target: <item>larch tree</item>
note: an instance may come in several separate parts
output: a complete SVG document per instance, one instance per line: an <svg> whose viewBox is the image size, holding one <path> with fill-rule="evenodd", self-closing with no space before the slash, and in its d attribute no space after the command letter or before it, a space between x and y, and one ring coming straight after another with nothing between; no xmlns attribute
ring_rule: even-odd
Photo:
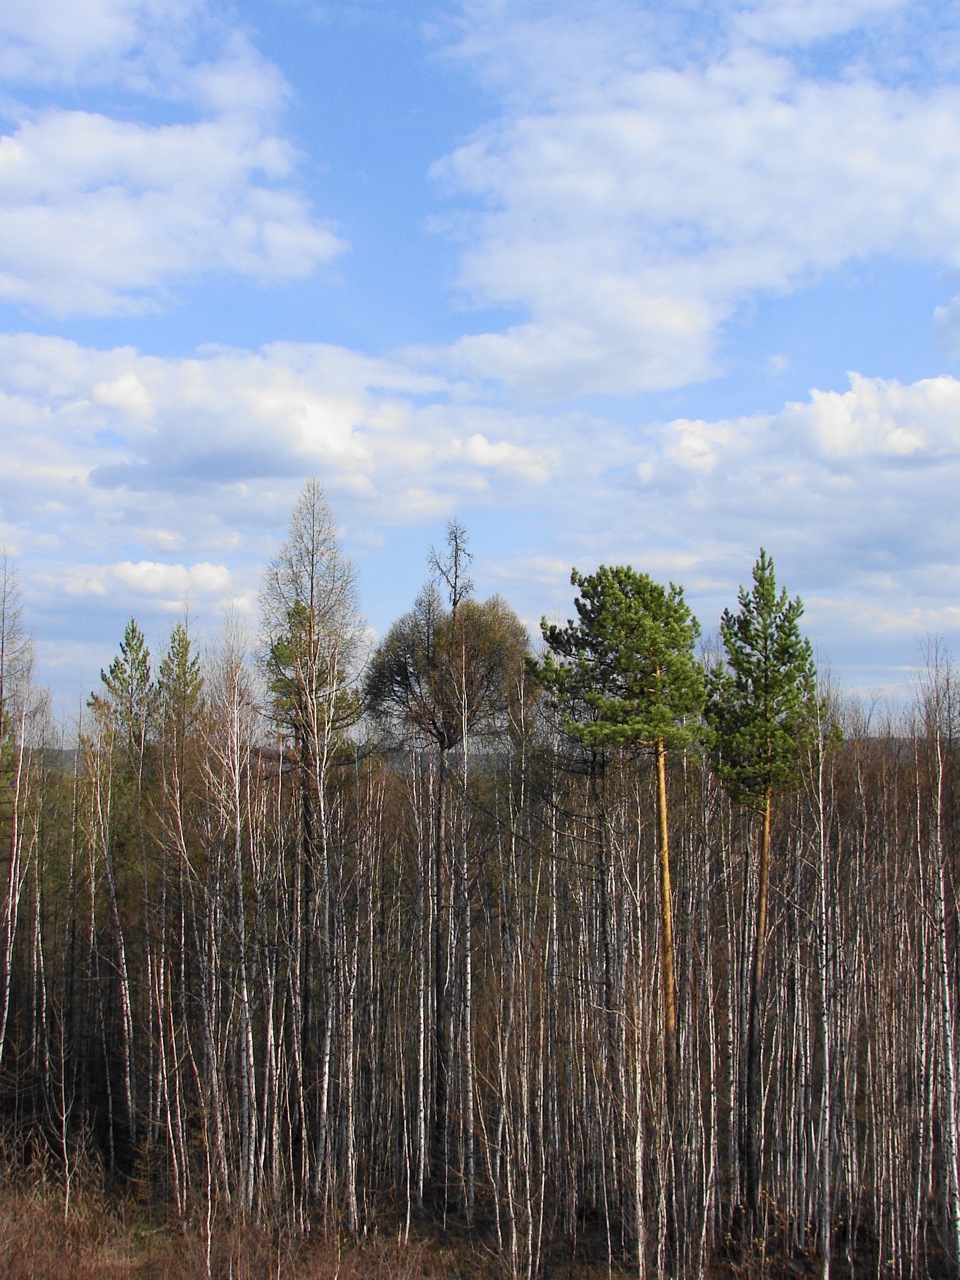
<svg viewBox="0 0 960 1280"><path fill-rule="evenodd" d="M287 540L266 569L260 593L264 665L269 684L275 718L297 739L301 750L310 753L321 751L332 735L355 719L359 708L344 695L357 657L362 628L354 567L341 549L333 517L318 480L309 480L292 511Z"/></svg>
<svg viewBox="0 0 960 1280"><path fill-rule="evenodd" d="M324 786L331 754L344 731L358 718L359 704L350 691L362 630L354 566L341 550L333 517L318 480L309 480L292 511L287 540L266 569L260 593L263 668L267 680L272 716L281 734L291 742L302 785L303 846L309 856L324 840Z"/></svg>
<svg viewBox="0 0 960 1280"><path fill-rule="evenodd" d="M811 644L800 632L799 621L804 609L800 598L789 599L785 589L778 594L773 561L762 549L753 570L753 587L740 589L738 612L725 611L719 628L726 659L710 672L707 714L716 771L735 799L760 815L761 831L755 902L753 943L748 988L745 1095L741 1107L741 1157L744 1165L748 1232L755 1231L759 1212L761 1121L762 997L770 873L771 823L774 796L798 785L802 763L816 737L816 677Z"/></svg>
<svg viewBox="0 0 960 1280"><path fill-rule="evenodd" d="M316 1100L316 1133L309 1179L314 1196L332 1187L330 1105L336 1010L335 937L336 886L327 795L330 767L344 734L360 715L359 701L351 688L362 632L355 569L341 548L331 510L317 479L308 481L292 511L287 539L267 568L261 588L262 658L275 724L289 745L300 780L302 893L293 946L299 951L293 1000L301 1043L295 1049L304 1071L318 1074L309 1091ZM310 977L317 962L320 970L320 1030L314 1036L314 984Z"/></svg>

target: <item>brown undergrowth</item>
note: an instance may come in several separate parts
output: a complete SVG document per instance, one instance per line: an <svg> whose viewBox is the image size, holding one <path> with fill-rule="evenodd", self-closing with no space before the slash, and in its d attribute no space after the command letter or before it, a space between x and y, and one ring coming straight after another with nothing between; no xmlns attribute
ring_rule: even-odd
<svg viewBox="0 0 960 1280"><path fill-rule="evenodd" d="M426 1219L419 1234L404 1243L391 1233L373 1234L361 1240L320 1232L303 1235L219 1219L185 1225L171 1221L148 1195L107 1193L100 1169L80 1162L73 1167L68 1199L61 1169L35 1150L0 1140L0 1276L5 1280L504 1280L506 1273L488 1245L468 1231L452 1229L440 1237ZM710 1280L806 1280L820 1272L814 1259L792 1260L768 1256L739 1263L717 1261L706 1270ZM543 1257L542 1280L596 1280L637 1275L636 1267L609 1269L583 1241L575 1254L560 1246Z"/></svg>
<svg viewBox="0 0 960 1280"><path fill-rule="evenodd" d="M110 1197L87 1184L73 1192L68 1213L64 1214L64 1191L55 1179L18 1173L0 1183L0 1276L5 1280L504 1280L505 1273L488 1250L465 1238L451 1245L428 1235L405 1243L393 1237L375 1235L361 1241L319 1233L304 1236L222 1221L213 1225L209 1239L201 1227L182 1228L173 1222L161 1222L133 1198ZM715 1264L707 1269L708 1280L806 1280L819 1272L813 1261L788 1263L769 1258L764 1262ZM543 1280L596 1280L637 1275L636 1268L624 1269L569 1256L544 1260Z"/></svg>
<svg viewBox="0 0 960 1280"><path fill-rule="evenodd" d="M498 1273L490 1260L463 1247L451 1249L429 1240L404 1243L378 1235L359 1241L322 1235L298 1236L227 1222L215 1223L209 1235L201 1228L182 1229L175 1224L159 1222L133 1199L109 1197L89 1187L74 1188L66 1214L64 1188L43 1171L13 1174L7 1166L0 1187L0 1275L6 1280L458 1280L487 1280Z"/></svg>
<svg viewBox="0 0 960 1280"><path fill-rule="evenodd" d="M225 1226L214 1231L207 1265L207 1240L196 1234L168 1228L155 1228L111 1214L84 1208L65 1223L60 1208L51 1198L34 1195L18 1200L5 1195L0 1206L0 1274L7 1280L207 1280L333 1280L449 1280L478 1276L476 1266L430 1244L406 1244L378 1239L356 1242L314 1237L292 1239L249 1228Z"/></svg>

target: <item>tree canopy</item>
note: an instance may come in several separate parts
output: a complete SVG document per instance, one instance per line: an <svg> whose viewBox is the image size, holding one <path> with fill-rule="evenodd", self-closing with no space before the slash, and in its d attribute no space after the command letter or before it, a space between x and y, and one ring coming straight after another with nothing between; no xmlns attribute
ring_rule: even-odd
<svg viewBox="0 0 960 1280"><path fill-rule="evenodd" d="M708 713L716 772L739 801L761 806L767 795L792 784L815 727L816 676L811 644L802 634L798 623L804 609L800 598L789 599L785 588L778 595L773 561L762 548L753 570L753 588L740 587L738 612L726 609L719 627L727 662L714 668L709 677Z"/></svg>
<svg viewBox="0 0 960 1280"><path fill-rule="evenodd" d="M365 680L366 702L377 718L414 726L434 742L442 753L458 745L466 732L491 726L514 698L526 648L526 632L513 610L498 595L480 603L470 598L459 600L456 611L445 608L439 592L432 583L422 590L412 610L394 623L372 657Z"/></svg>
<svg viewBox="0 0 960 1280"><path fill-rule="evenodd" d="M693 651L700 627L684 601L682 589L671 583L667 588L629 566L600 567L594 575L584 575L574 570L570 582L581 591L575 602L578 618L562 626L541 622L547 652L534 666L537 677L564 715L564 728L589 748L631 745L683 747L694 739L704 700L702 673Z"/></svg>
<svg viewBox="0 0 960 1280"><path fill-rule="evenodd" d="M302 743L311 742L357 718L358 706L344 691L356 663L362 629L354 566L341 550L332 515L318 480L309 480L292 511L287 539L265 572L261 589L262 654L275 720L287 726Z"/></svg>
<svg viewBox="0 0 960 1280"><path fill-rule="evenodd" d="M106 671L101 670L100 676L104 692L91 695L87 704L101 720L125 739L131 760L137 760L142 756L156 706L156 687L152 678L149 646L136 620L132 616L125 629L119 651Z"/></svg>

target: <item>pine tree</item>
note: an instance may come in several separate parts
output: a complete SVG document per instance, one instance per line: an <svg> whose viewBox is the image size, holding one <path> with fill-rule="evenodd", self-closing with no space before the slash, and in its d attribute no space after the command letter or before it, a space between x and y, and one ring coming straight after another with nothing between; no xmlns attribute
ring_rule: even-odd
<svg viewBox="0 0 960 1280"><path fill-rule="evenodd" d="M741 1111L741 1154L745 1172L748 1232L756 1231L759 1208L761 1108L761 1007L769 883L771 818L774 795L796 786L802 762L816 734L816 678L811 645L798 628L804 605L798 597L790 601L784 589L778 596L773 562L762 548L753 570L753 589L740 588L738 612L725 611L719 628L727 660L710 673L707 716L711 731L715 770L736 800L757 812L762 821L752 960L749 984L745 1095Z"/></svg>
<svg viewBox="0 0 960 1280"><path fill-rule="evenodd" d="M541 624L547 652L534 667L536 676L564 717L564 728L597 757L612 747L642 747L653 751L656 764L656 794L661 923L663 1030L668 1127L672 1133L677 1113L678 1051L666 767L667 752L688 747L695 739L704 702L703 673L693 651L700 627L684 601L682 589L671 583L668 589L628 566L600 567L593 576L572 572L571 581L581 594L574 600L579 619L562 626Z"/></svg>
<svg viewBox="0 0 960 1280"><path fill-rule="evenodd" d="M203 708L203 679L199 655L195 650L185 623L177 622L171 631L169 644L158 670L157 695L161 719L169 724L173 740L179 745L194 725Z"/></svg>
<svg viewBox="0 0 960 1280"><path fill-rule="evenodd" d="M89 707L126 741L127 761L139 779L147 737L156 704L156 690L152 679L149 648L135 618L131 617L126 627L120 649L107 670L100 673L105 693L93 694L88 701Z"/></svg>

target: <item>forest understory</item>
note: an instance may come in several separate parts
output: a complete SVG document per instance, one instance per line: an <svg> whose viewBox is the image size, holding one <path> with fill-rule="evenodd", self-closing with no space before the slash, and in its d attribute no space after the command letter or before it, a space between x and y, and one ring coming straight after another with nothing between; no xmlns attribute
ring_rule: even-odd
<svg viewBox="0 0 960 1280"><path fill-rule="evenodd" d="M165 1216L161 1207L144 1205L131 1195L107 1194L94 1179L75 1188L69 1215L65 1218L62 1186L44 1176L8 1171L0 1198L0 1273L8 1280L240 1280L464 1280L502 1280L506 1272L489 1233L424 1220L407 1238L376 1231L361 1240L333 1231L293 1232L256 1224L178 1224ZM703 1275L714 1280L801 1280L822 1275L822 1257L786 1252L775 1236L761 1252L723 1251L706 1266ZM640 1274L636 1263L611 1263L604 1256L603 1240L589 1233L577 1240L557 1242L540 1266L544 1280L620 1280ZM864 1249L834 1264L833 1274L842 1278L883 1274L874 1250ZM925 1273L934 1278L956 1274L948 1259L931 1257Z"/></svg>
<svg viewBox="0 0 960 1280"><path fill-rule="evenodd" d="M404 1236L401 1224L390 1233L391 1212L383 1212L380 1226L358 1239L336 1230L294 1231L262 1223L176 1222L169 1209L136 1189L105 1191L101 1170L88 1169L76 1177L66 1212L64 1188L54 1169L7 1161L0 1191L0 1274L7 1280L228 1280L456 1280L503 1280L505 1269L488 1224L446 1223L425 1216ZM709 1279L801 1280L822 1275L822 1257L791 1252L774 1233L763 1250L721 1249L703 1271ZM578 1238L556 1241L541 1262L543 1280L619 1280L640 1275L636 1262L610 1262L598 1224L586 1224ZM865 1249L847 1256L841 1247L832 1273L839 1278L883 1274L875 1252ZM926 1274L935 1277L954 1275L948 1260L931 1258ZM6 1153L17 1143L4 1142Z"/></svg>

